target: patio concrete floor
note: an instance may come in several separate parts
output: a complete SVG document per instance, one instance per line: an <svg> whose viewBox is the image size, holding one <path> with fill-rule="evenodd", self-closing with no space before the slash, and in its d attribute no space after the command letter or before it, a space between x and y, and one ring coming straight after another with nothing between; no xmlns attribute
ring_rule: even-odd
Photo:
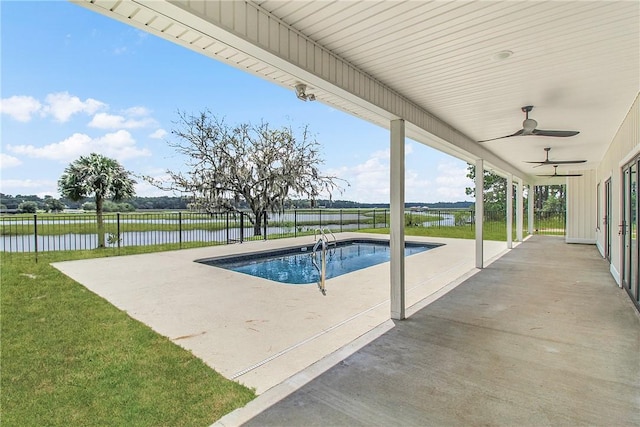
<svg viewBox="0 0 640 427"><path fill-rule="evenodd" d="M194 262L195 259L266 250L312 243L312 237L293 238L167 252L54 263L54 267L177 344L189 350L223 375L253 388L260 394L282 382L332 353L344 357L389 329L389 262L327 280L327 295L323 297L315 285L288 285ZM474 269L475 245L473 240L407 237L407 240L440 243L446 245L406 258L407 306L413 306L410 313L447 292L464 278L480 270ZM485 242L485 258L488 262L506 251L506 242ZM340 233L337 239L358 238L389 238L385 236L357 233Z"/></svg>
<svg viewBox="0 0 640 427"><path fill-rule="evenodd" d="M608 271L608 265L592 245L567 245L562 238L534 236L462 283L444 296L400 322L388 322L376 338L349 356L333 358L330 369L323 360L268 391L247 405L222 418L216 425L279 426L361 426L489 425L528 426L565 425L640 426L640 317L625 292L617 286Z"/></svg>

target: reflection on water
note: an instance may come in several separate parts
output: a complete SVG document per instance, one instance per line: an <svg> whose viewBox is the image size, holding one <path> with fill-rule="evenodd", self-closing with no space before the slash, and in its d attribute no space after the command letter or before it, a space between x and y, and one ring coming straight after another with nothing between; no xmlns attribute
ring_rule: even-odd
<svg viewBox="0 0 640 427"><path fill-rule="evenodd" d="M161 231L125 232L120 233L120 246L145 246L185 242L226 243L240 240L240 228L231 228L213 231L203 230ZM93 249L97 247L97 234L37 235L37 241L32 233L31 235L5 236L0 237L0 251L11 252L35 252L37 246L37 251L76 250ZM267 227L267 234L293 233L293 228ZM243 239L250 239L253 235L253 227L244 227ZM118 247L117 241L109 244L109 235L105 233L105 246L110 247ZM344 224L342 230L352 230L357 228L357 224ZM306 227L299 231L314 230ZM339 226L332 225L328 227L338 227L332 229L339 229Z"/></svg>

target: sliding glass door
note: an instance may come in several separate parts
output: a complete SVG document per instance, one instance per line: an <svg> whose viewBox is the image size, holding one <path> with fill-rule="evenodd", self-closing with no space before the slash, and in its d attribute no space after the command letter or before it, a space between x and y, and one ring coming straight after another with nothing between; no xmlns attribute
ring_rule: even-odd
<svg viewBox="0 0 640 427"><path fill-rule="evenodd" d="M625 167L623 171L623 195L622 199L623 203L623 222L621 226L622 237L623 261L623 275L622 279L623 285L636 305L640 310L640 292L638 276L639 255L637 235L638 229L638 216L639 210L637 194L638 194L638 171L640 167L640 159L639 157Z"/></svg>
<svg viewBox="0 0 640 427"><path fill-rule="evenodd" d="M605 256L609 263L611 263L611 179L608 179L605 183L605 191L604 195L605 211L604 223L605 241Z"/></svg>

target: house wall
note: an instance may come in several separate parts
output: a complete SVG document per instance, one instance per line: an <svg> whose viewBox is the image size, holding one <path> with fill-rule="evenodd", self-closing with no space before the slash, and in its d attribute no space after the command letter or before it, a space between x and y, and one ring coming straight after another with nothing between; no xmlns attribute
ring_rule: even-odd
<svg viewBox="0 0 640 427"><path fill-rule="evenodd" d="M604 182L611 177L611 187L612 209L610 221L611 225L611 272L616 281L620 284L621 263L621 238L618 234L619 226L622 222L622 169L625 164L640 154L640 110L639 97L638 95L610 145L596 171L596 181L591 191L595 193L597 187L600 192L599 196L602 203L602 212L597 213L600 228L595 232L597 245L603 256L605 244L604 237L604 228L602 222L604 215Z"/></svg>
<svg viewBox="0 0 640 427"><path fill-rule="evenodd" d="M580 177L572 177L567 179L567 218L571 220L567 220L566 239L566 243L575 243L596 244L597 208L596 189L597 174L595 170L589 170L587 171L578 171L584 176Z"/></svg>

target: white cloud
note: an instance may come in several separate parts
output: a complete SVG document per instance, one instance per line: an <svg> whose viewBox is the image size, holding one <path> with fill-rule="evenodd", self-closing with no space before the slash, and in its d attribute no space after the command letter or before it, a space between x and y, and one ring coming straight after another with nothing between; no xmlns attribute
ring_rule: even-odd
<svg viewBox="0 0 640 427"><path fill-rule="evenodd" d="M149 116L150 114L150 110L145 107L139 106L135 106L129 108L124 111L124 113L130 116Z"/></svg>
<svg viewBox="0 0 640 427"><path fill-rule="evenodd" d="M149 137L155 139L162 139L167 133L168 132L163 129L157 129L157 130L150 134Z"/></svg>
<svg viewBox="0 0 640 427"><path fill-rule="evenodd" d="M57 196L57 182L49 180L33 180L29 179L23 180L12 179L10 180L0 180L0 192L7 194L35 194L41 197L48 195Z"/></svg>
<svg viewBox="0 0 640 427"><path fill-rule="evenodd" d="M455 162L442 162L433 170L421 170L405 169L405 202L451 202L469 200L469 196L465 196L465 187L472 186L472 182L466 177L466 168ZM366 161L352 167L346 167L330 170L326 173L348 180L351 186L346 188L343 194L334 194L334 199L343 199L361 202L374 203L390 203L390 187L389 150L381 150L372 153ZM407 154L411 154L412 150L408 145L406 149Z"/></svg>
<svg viewBox="0 0 640 427"><path fill-rule="evenodd" d="M135 187L136 195L142 197L154 197L167 196L171 197L176 196L181 196L178 192L162 190L142 179L138 179ZM155 170L155 173L148 175L154 180L158 182L170 184L172 178L165 171Z"/></svg>
<svg viewBox="0 0 640 427"><path fill-rule="evenodd" d="M137 157L150 156L151 154L149 150L136 147L136 142L128 131L124 130L120 130L114 133L110 133L98 138L92 138L86 134L76 133L62 141L41 147L36 147L32 145L7 145L8 150L13 153L26 155L30 157L50 159L65 162L70 162L82 155L86 155L94 152L123 161L124 160Z"/></svg>
<svg viewBox="0 0 640 427"><path fill-rule="evenodd" d="M0 169L4 169L14 167L16 167L22 164L22 161L17 158L4 153L0 153Z"/></svg>
<svg viewBox="0 0 640 427"><path fill-rule="evenodd" d="M69 120L71 116L78 113L93 114L100 109L106 107L106 104L91 98L89 98L84 101L80 100L77 96L73 96L66 92L47 94L45 101L47 105L43 109L46 113L53 116L58 122L65 122Z"/></svg>
<svg viewBox="0 0 640 427"><path fill-rule="evenodd" d="M469 200L469 196L465 195L465 188L474 186L473 182L468 178L466 177L467 171L466 167L460 165L452 162L447 162L443 163L439 163L437 167L438 173L438 177L436 178L437 194L441 199L443 201L456 201Z"/></svg>
<svg viewBox="0 0 640 427"><path fill-rule="evenodd" d="M133 119L128 119L120 115L114 115L106 113L97 113L87 126L102 129L131 129L149 126L156 123L152 118L146 117L139 120Z"/></svg>
<svg viewBox="0 0 640 427"><path fill-rule="evenodd" d="M0 100L0 113L7 114L15 120L22 122L26 122L30 121L33 115L42 109L42 104L36 99L30 96L14 96Z"/></svg>
<svg viewBox="0 0 640 427"><path fill-rule="evenodd" d="M328 174L334 175L349 182L350 186L344 188L343 194L334 193L334 198L351 200L363 202L388 202L389 198L389 165L385 151L373 152L365 162L352 167L344 167L334 170L328 171Z"/></svg>

